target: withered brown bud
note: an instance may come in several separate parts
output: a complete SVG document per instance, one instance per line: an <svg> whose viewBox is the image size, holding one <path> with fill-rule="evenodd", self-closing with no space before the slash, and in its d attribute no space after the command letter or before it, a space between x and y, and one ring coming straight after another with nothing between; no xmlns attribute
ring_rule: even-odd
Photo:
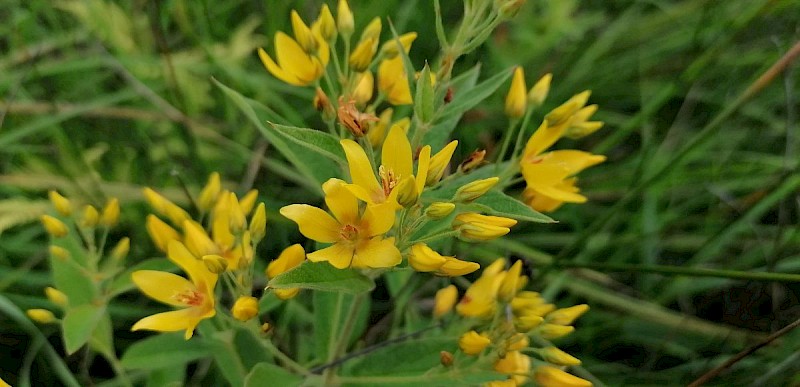
<svg viewBox="0 0 800 387"><path fill-rule="evenodd" d="M368 132L370 122L377 122L381 120L373 114L360 112L355 105L355 100L350 99L346 104L341 96L339 99L338 116L339 122L347 128L356 138L364 136Z"/></svg>
<svg viewBox="0 0 800 387"><path fill-rule="evenodd" d="M441 351L440 354L440 361L442 365L446 367L450 367L453 363L454 358L452 354L450 352L446 351Z"/></svg>
<svg viewBox="0 0 800 387"><path fill-rule="evenodd" d="M479 166L484 163L485 153L486 155L486 150L476 150L467 157L459 166L460 170L465 173L471 171Z"/></svg>
<svg viewBox="0 0 800 387"><path fill-rule="evenodd" d="M453 99L454 95L454 91L452 87L449 87L446 92L446 93L444 97L444 102L445 104L449 104Z"/></svg>

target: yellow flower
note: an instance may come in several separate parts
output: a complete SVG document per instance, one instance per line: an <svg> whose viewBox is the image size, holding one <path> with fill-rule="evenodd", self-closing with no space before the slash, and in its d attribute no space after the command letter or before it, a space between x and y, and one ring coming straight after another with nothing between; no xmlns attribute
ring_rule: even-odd
<svg viewBox="0 0 800 387"><path fill-rule="evenodd" d="M371 268L394 267L402 261L401 253L394 244L394 238L385 238L381 237L393 227L395 216L395 204L390 202L369 206L360 214L357 198L345 187L346 183L337 179L331 179L322 185L326 203L333 216L319 208L303 204L295 204L282 207L279 213L297 223L301 233L308 238L323 243L333 243L328 247L308 254L308 259L314 262L327 261L336 268Z"/></svg>
<svg viewBox="0 0 800 387"><path fill-rule="evenodd" d="M434 318L438 318L450 312L453 308L457 300L458 294L457 288L453 285L450 285L437 291L435 295L433 314Z"/></svg>
<svg viewBox="0 0 800 387"><path fill-rule="evenodd" d="M179 226L182 225L184 220L191 218L187 212L172 202L148 187L143 189L143 193L150 206L159 214L166 217L171 221L173 225Z"/></svg>
<svg viewBox="0 0 800 387"><path fill-rule="evenodd" d="M172 240L180 240L180 234L173 228L151 213L146 219L146 227L147 231L157 248L162 251L167 251L168 243Z"/></svg>
<svg viewBox="0 0 800 387"><path fill-rule="evenodd" d="M262 47L258 49L258 54L266 69L277 78L289 84L297 86L306 86L318 80L324 73L324 69L328 62L330 53L328 44L321 35L321 31L317 33L303 29L302 26L308 28L293 10L292 20L296 39L293 39L284 33L279 31L275 36L275 52L277 59L277 64ZM316 49L307 51L303 48L311 48L311 44Z"/></svg>
<svg viewBox="0 0 800 387"><path fill-rule="evenodd" d="M220 173L214 172L209 177L208 181L202 190L197 201L197 205L200 211L204 213L213 207L216 202L221 191Z"/></svg>
<svg viewBox="0 0 800 387"><path fill-rule="evenodd" d="M387 129L390 126L392 118L393 110L392 108L387 108L381 112L379 116L379 121L375 125L371 127L367 133L367 137L372 147L375 148L379 147L383 142Z"/></svg>
<svg viewBox="0 0 800 387"><path fill-rule="evenodd" d="M292 10L290 16L293 31L296 41L306 53L313 54L316 50L318 46L317 40L310 29L295 10Z"/></svg>
<svg viewBox="0 0 800 387"><path fill-rule="evenodd" d="M395 189L403 178L414 177L414 187L417 197L421 194L427 177L430 160L430 146L424 146L420 151L416 177L413 173L413 156L411 145L403 128L398 125L392 125L383 145L381 155L383 164L379 167L380 183L375 175L370 160L360 145L349 139L342 140L341 143L348 161L352 183L347 185L348 189L360 199L371 205L385 203L391 203L397 207L397 196L399 192Z"/></svg>
<svg viewBox="0 0 800 387"><path fill-rule="evenodd" d="M57 212L63 216L68 216L72 213L72 209L70 201L55 190L52 190L48 192L50 200Z"/></svg>
<svg viewBox="0 0 800 387"><path fill-rule="evenodd" d="M258 315L258 301L255 297L249 296L240 296L236 301L233 306L231 310L232 314L237 320L242 321L247 321Z"/></svg>
<svg viewBox="0 0 800 387"><path fill-rule="evenodd" d="M512 226L516 224L517 220L503 217L483 215L475 213L463 213L456 216L452 224L453 228L459 230L459 237L468 241L487 241L495 239L507 234Z"/></svg>
<svg viewBox="0 0 800 387"><path fill-rule="evenodd" d="M520 118L525 114L527 99L526 87L523 68L519 66L517 66L514 71L511 85L505 101L505 113L510 118Z"/></svg>
<svg viewBox="0 0 800 387"><path fill-rule="evenodd" d="M441 150L431 157L428 175L426 181L426 186L430 186L438 182L443 176L451 159L455 149L459 142L455 140L449 143Z"/></svg>
<svg viewBox="0 0 800 387"><path fill-rule="evenodd" d="M529 346L529 339L527 335L523 333L516 333L509 338L506 343L506 349L509 351L518 351L523 349Z"/></svg>
<svg viewBox="0 0 800 387"><path fill-rule="evenodd" d="M462 335L459 339L459 347L466 355L476 355L481 353L492 342L486 333L482 333L480 334L473 330Z"/></svg>
<svg viewBox="0 0 800 387"><path fill-rule="evenodd" d="M261 202L257 207L255 212L252 217L249 223L249 231L252 239L254 243L258 243L265 236L266 232L266 221L267 223L265 204Z"/></svg>
<svg viewBox="0 0 800 387"><path fill-rule="evenodd" d="M525 355L518 351L511 351L506 353L505 357L499 359L494 365L494 370L506 374L518 384L516 385L521 385L525 383L528 377L524 375L531 371L530 370L531 360L529 356Z"/></svg>
<svg viewBox="0 0 800 387"><path fill-rule="evenodd" d="M357 75L355 84L355 88L353 92L353 97L355 100L357 105L364 105L372 98L374 85L374 77L370 71L366 71Z"/></svg>
<svg viewBox="0 0 800 387"><path fill-rule="evenodd" d="M500 181L499 177L492 177L489 178L478 180L468 183L458 188L454 196L454 201L459 202L470 202L475 200L482 196L492 188Z"/></svg>
<svg viewBox="0 0 800 387"><path fill-rule="evenodd" d="M303 248L300 244L295 244L284 249L276 259L269 263L266 270L266 274L269 280L273 278L300 265L306 258L305 252ZM286 300L291 298L298 294L300 290L299 288L290 288L286 289L275 289L274 291L277 297L283 300Z"/></svg>
<svg viewBox="0 0 800 387"><path fill-rule="evenodd" d="M432 219L441 219L451 214L455 210L456 206L454 203L444 202L434 202L427 207L424 212L426 216Z"/></svg>
<svg viewBox="0 0 800 387"><path fill-rule="evenodd" d="M68 232L68 227L60 220L52 216L48 215L42 215L40 219L47 233L54 237L58 237L57 238L66 236Z"/></svg>
<svg viewBox="0 0 800 387"><path fill-rule="evenodd" d="M541 348L537 350L542 359L550 363L563 366L574 366L582 364L580 360L556 347L552 346L548 346L550 347Z"/></svg>
<svg viewBox="0 0 800 387"><path fill-rule="evenodd" d="M545 323L536 328L536 334L545 339L550 340L562 337L571 333L576 329L572 326L567 326Z"/></svg>
<svg viewBox="0 0 800 387"><path fill-rule="evenodd" d="M399 53L397 46L397 40L391 39L384 43L381 47L380 51L385 58L390 59L396 57ZM399 36L398 39L405 52L409 51L411 45L417 36L417 32L410 32Z"/></svg>
<svg viewBox="0 0 800 387"><path fill-rule="evenodd" d="M199 258L195 256L181 243L177 241L170 241L168 247L168 258L182 269L188 275L189 279L167 272L144 270L137 271L132 274L133 281L144 294L158 301L181 309L157 314L143 318L133 325L132 330L150 330L166 332L185 330L185 338L189 339L193 334L195 328L201 320L215 316L215 308L214 289L217 279L217 275L209 272Z"/></svg>
<svg viewBox="0 0 800 387"><path fill-rule="evenodd" d="M337 10L337 26L340 33L348 37L353 33L354 27L354 17L347 0L339 0Z"/></svg>
<svg viewBox="0 0 800 387"><path fill-rule="evenodd" d="M118 223L120 214L120 209L119 202L117 198L111 198L107 203L101 213L99 223L106 227L112 227Z"/></svg>
<svg viewBox="0 0 800 387"><path fill-rule="evenodd" d="M26 313L30 319L38 323L44 324L48 324L56 321L56 318L52 312L48 310L44 309L27 309Z"/></svg>
<svg viewBox="0 0 800 387"><path fill-rule="evenodd" d="M559 309L547 314L546 319L548 323L560 325L569 325L573 323L573 321L582 315L589 310L589 306L585 304L581 304L570 307Z"/></svg>
<svg viewBox="0 0 800 387"><path fill-rule="evenodd" d="M552 78L552 73L547 73L538 80L530 90L527 95L528 103L536 107L542 106L548 95Z"/></svg>
<svg viewBox="0 0 800 387"><path fill-rule="evenodd" d="M504 276L505 272L496 272L492 271L487 268L478 279L469 287L459 303L456 307L456 310L460 315L470 317L484 317L494 312L497 304L496 297Z"/></svg>
<svg viewBox="0 0 800 387"><path fill-rule="evenodd" d="M517 260L507 272L504 278L498 293L498 297L503 301L507 302L511 300L520 288L520 285L527 283L527 278L521 274L522 266L522 260Z"/></svg>
<svg viewBox="0 0 800 387"><path fill-rule="evenodd" d="M538 384L544 387L591 387L592 383L584 379L572 375L558 368L547 365L543 365L536 368L534 372L534 378Z"/></svg>
<svg viewBox="0 0 800 387"><path fill-rule="evenodd" d="M85 205L83 209L82 216L80 222L80 226L87 228L92 228L96 226L99 221L99 217L100 217L99 213L96 208L90 205Z"/></svg>
<svg viewBox="0 0 800 387"><path fill-rule="evenodd" d="M603 162L606 158L601 155L596 155L586 152L574 150L558 150L543 154L529 162L523 163L521 167L522 174L526 181L527 185L522 198L533 208L539 211L551 211L557 209L563 202L574 203L585 203L588 199L579 193L579 188L575 186L576 180L573 176L584 169Z"/></svg>
<svg viewBox="0 0 800 387"><path fill-rule="evenodd" d="M45 287L45 293L46 297L53 303L62 308L68 306L68 297L64 293L57 289L52 287Z"/></svg>
<svg viewBox="0 0 800 387"><path fill-rule="evenodd" d="M445 276L459 276L471 273L481 267L476 263L459 260L451 256L443 256L438 253L423 243L417 243L411 247L411 251L408 258L409 264L416 270L422 272L435 272L435 274Z"/></svg>
<svg viewBox="0 0 800 387"><path fill-rule="evenodd" d="M378 89L386 95L389 103L393 105L407 105L413 102L408 81L406 70L401 56L397 54L394 58L382 60L378 67ZM407 54L410 50L411 44L416 36L405 38L409 44L403 48Z"/></svg>

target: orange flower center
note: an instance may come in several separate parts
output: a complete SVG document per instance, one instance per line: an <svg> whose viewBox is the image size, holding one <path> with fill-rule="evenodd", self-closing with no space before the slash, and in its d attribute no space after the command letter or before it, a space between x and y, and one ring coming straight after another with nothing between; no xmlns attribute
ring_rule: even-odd
<svg viewBox="0 0 800 387"><path fill-rule="evenodd" d="M347 240L351 241L355 240L358 236L359 232L358 228L350 224L346 224L341 228L340 232L340 236L343 240Z"/></svg>
<svg viewBox="0 0 800 387"><path fill-rule="evenodd" d="M198 306L202 304L204 300L204 295L198 291L194 290L187 290L173 296L174 299L179 302L185 304L189 306Z"/></svg>
<svg viewBox="0 0 800 387"><path fill-rule="evenodd" d="M379 175L381 179L381 183L384 195L388 197L393 189L397 186L401 176L395 174L393 170L382 165L379 168Z"/></svg>

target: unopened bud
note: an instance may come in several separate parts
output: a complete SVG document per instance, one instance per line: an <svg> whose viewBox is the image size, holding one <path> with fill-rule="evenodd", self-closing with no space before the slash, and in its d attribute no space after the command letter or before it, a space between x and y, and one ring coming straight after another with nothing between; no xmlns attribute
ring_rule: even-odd
<svg viewBox="0 0 800 387"><path fill-rule="evenodd" d="M508 338L506 350L509 351L518 351L528 347L530 343L529 339L527 335L523 333L517 333Z"/></svg>
<svg viewBox="0 0 800 387"><path fill-rule="evenodd" d="M435 220L444 218L450 214L455 210L456 206L454 203L444 202L434 202L426 208L424 214L428 217Z"/></svg>
<svg viewBox="0 0 800 387"><path fill-rule="evenodd" d="M552 73L547 73L538 80L530 90L527 95L528 102L535 107L538 107L542 105L548 96L552 77Z"/></svg>
<svg viewBox="0 0 800 387"><path fill-rule="evenodd" d="M26 311L26 313L30 319L38 323L45 324L51 323L57 320L54 315L51 311L44 309L30 309Z"/></svg>
<svg viewBox="0 0 800 387"><path fill-rule="evenodd" d="M498 13L501 17L508 19L515 17L519 11L525 3L525 0L506 0L499 6Z"/></svg>
<svg viewBox="0 0 800 387"><path fill-rule="evenodd" d="M517 260L508 271L504 277L498 292L498 298L502 301L507 302L511 300L517 292L519 288L522 266L522 260Z"/></svg>
<svg viewBox="0 0 800 387"><path fill-rule="evenodd" d="M550 363L563 366L573 366L580 365L581 361L556 347L551 346L549 347L541 348L536 351L542 358L544 360Z"/></svg>
<svg viewBox="0 0 800 387"><path fill-rule="evenodd" d="M246 220L244 213L235 194L231 192L228 197L229 222L229 226L230 230L234 235L239 234L245 230Z"/></svg>
<svg viewBox="0 0 800 387"><path fill-rule="evenodd" d="M321 36L324 40L330 42L336 37L337 33L336 27L336 23L329 8L327 4L323 4L318 17L314 24L316 25Z"/></svg>
<svg viewBox="0 0 800 387"><path fill-rule="evenodd" d="M484 163L485 156L486 154L486 150L476 150L469 155L459 166L459 168L462 172L466 173L476 168Z"/></svg>
<svg viewBox="0 0 800 387"><path fill-rule="evenodd" d="M476 355L481 353L492 342L486 333L482 333L480 334L473 330L462 335L459 339L458 343L461 350L468 355Z"/></svg>
<svg viewBox="0 0 800 387"><path fill-rule="evenodd" d="M81 226L87 228L93 228L98 224L99 220L99 213L96 208L90 205L85 205L82 212L82 217L80 223Z"/></svg>
<svg viewBox="0 0 800 387"><path fill-rule="evenodd" d="M54 237L63 237L67 235L68 229L66 225L60 220L56 218L49 215L42 215L40 219L47 233Z"/></svg>
<svg viewBox="0 0 800 387"><path fill-rule="evenodd" d="M551 340L559 338L567 335L573 332L576 329L572 326L567 326L545 323L537 328L536 333L541 337L547 340Z"/></svg>
<svg viewBox="0 0 800 387"><path fill-rule="evenodd" d="M386 41L381 47L380 51L385 59L391 59L395 57L399 54L397 42L398 39L402 47L405 52L408 52L413 42L417 37L417 32L410 32L399 36L397 40L393 39Z"/></svg>
<svg viewBox="0 0 800 387"><path fill-rule="evenodd" d="M72 210L70 201L55 190L50 190L48 194L50 200L57 212L63 216L68 216L71 214Z"/></svg>
<svg viewBox="0 0 800 387"><path fill-rule="evenodd" d="M431 157L429 167L428 173L425 186L430 186L438 182L443 176L451 159L455 149L457 147L458 141L454 140L449 143L441 150Z"/></svg>
<svg viewBox="0 0 800 387"><path fill-rule="evenodd" d="M99 222L102 226L109 227L113 227L118 223L120 215L120 209L119 200L116 198L111 198L106 204L102 211Z"/></svg>
<svg viewBox="0 0 800 387"><path fill-rule="evenodd" d="M223 257L219 255L212 254L202 256L202 261L209 272L216 274L220 274L224 272L227 268L228 264L227 260Z"/></svg>
<svg viewBox="0 0 800 387"><path fill-rule="evenodd" d="M154 244L162 251L166 252L167 250L168 243L173 240L179 240L180 236L175 229L168 225L155 215L149 214L146 219L146 229Z"/></svg>
<svg viewBox="0 0 800 387"><path fill-rule="evenodd" d="M446 261L447 259L423 243L418 243L412 246L408 258L409 265L417 271L422 272L429 272L438 270Z"/></svg>
<svg viewBox="0 0 800 387"><path fill-rule="evenodd" d="M316 53L318 43L311 30L304 22L296 11L292 9L291 14L291 23L296 41L307 54L311 55Z"/></svg>
<svg viewBox="0 0 800 387"><path fill-rule="evenodd" d="M377 38L367 38L360 41L351 54L348 61L350 68L357 72L363 72L367 70L375 54L377 47Z"/></svg>
<svg viewBox="0 0 800 387"><path fill-rule="evenodd" d="M242 296L237 299L232 308L232 313L234 317L238 320L243 321L247 321L255 317L258 313L258 301L255 297L249 296Z"/></svg>
<svg viewBox="0 0 800 387"><path fill-rule="evenodd" d="M339 0L337 10L337 26L340 34L344 35L345 39L349 38L352 34L354 30L354 17L352 12L348 4L347 0Z"/></svg>
<svg viewBox="0 0 800 387"><path fill-rule="evenodd" d="M249 229L251 237L254 243L257 243L263 239L265 235L266 231L266 224L267 220L266 216L265 203L261 203L257 206L256 210L249 223Z"/></svg>
<svg viewBox="0 0 800 387"><path fill-rule="evenodd" d="M525 113L527 101L526 88L523 68L519 66L515 68L510 88L505 101L505 113L509 118L516 119L522 117Z"/></svg>
<svg viewBox="0 0 800 387"><path fill-rule="evenodd" d="M63 308L68 305L68 297L64 293L57 289L52 287L45 287L45 293L46 297L54 304L58 306Z"/></svg>
<svg viewBox="0 0 800 387"><path fill-rule="evenodd" d="M260 328L262 333L267 333L272 330L272 325L268 323L263 323Z"/></svg>
<svg viewBox="0 0 800 387"><path fill-rule="evenodd" d="M455 194L453 200L457 202L470 202L475 200L483 195L496 185L500 181L499 177L493 177L491 178L477 180L466 184L458 189Z"/></svg>
<svg viewBox="0 0 800 387"><path fill-rule="evenodd" d="M584 107L591 93L591 92L587 90L573 96L567 101L547 114L545 118L549 126L556 126L565 122L573 116L577 112Z"/></svg>
<svg viewBox="0 0 800 387"><path fill-rule="evenodd" d="M440 351L440 362L444 367L448 367L452 366L454 359L454 358L453 354L447 351Z"/></svg>
<svg viewBox="0 0 800 387"><path fill-rule="evenodd" d="M546 318L548 323L560 325L571 325L574 321L576 319L589 310L589 306L586 304L581 304L570 307L559 309L547 314Z"/></svg>
<svg viewBox="0 0 800 387"><path fill-rule="evenodd" d="M411 176L407 176L402 179L394 189L398 190L397 197L397 202L402 206L407 208L413 205L417 202L419 196L416 187L415 179Z"/></svg>
<svg viewBox="0 0 800 387"><path fill-rule="evenodd" d="M198 209L204 213L213 208L221 191L220 173L214 172L210 175L206 184L199 195L197 202Z"/></svg>
<svg viewBox="0 0 800 387"><path fill-rule="evenodd" d="M356 86L353 91L352 95L358 105L361 106L365 105L372 97L374 89L374 77L372 73L368 70L357 76L356 81Z"/></svg>
<svg viewBox="0 0 800 387"><path fill-rule="evenodd" d="M62 261L66 261L70 259L71 255L68 250L65 249L59 246L52 245L50 246L49 247L49 252L51 256Z"/></svg>
<svg viewBox="0 0 800 387"><path fill-rule="evenodd" d="M438 318L448 313L453 309L458 297L458 290L454 285L450 285L437 291L435 296L433 314L434 318Z"/></svg>
<svg viewBox="0 0 800 387"><path fill-rule="evenodd" d="M541 365L534 370L533 377L538 385L545 386L585 387L591 387L593 384L589 381L570 374L564 371L559 368L548 365Z"/></svg>
<svg viewBox="0 0 800 387"><path fill-rule="evenodd" d="M128 254L130 249L130 239L127 237L123 237L115 246L111 251L110 255L113 260L118 262L124 260Z"/></svg>
<svg viewBox="0 0 800 387"><path fill-rule="evenodd" d="M479 269L480 265L474 262L460 260L454 257L445 256L446 262L439 268L435 274L443 276L453 277L465 275L473 272Z"/></svg>
<svg viewBox="0 0 800 387"><path fill-rule="evenodd" d="M515 325L517 330L521 332L526 332L540 325L544 320L542 317L534 315L524 315L526 316L521 316L515 319Z"/></svg>

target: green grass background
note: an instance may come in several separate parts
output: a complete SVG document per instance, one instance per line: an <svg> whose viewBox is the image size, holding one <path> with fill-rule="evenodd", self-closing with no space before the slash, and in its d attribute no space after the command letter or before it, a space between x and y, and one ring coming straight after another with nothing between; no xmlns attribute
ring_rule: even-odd
<svg viewBox="0 0 800 387"><path fill-rule="evenodd" d="M514 20L501 26L483 47L460 60L456 72L481 62L486 75L518 64L524 66L529 86L546 71L555 74L546 109L587 88L593 91L590 101L601 106L595 117L607 123L601 131L581 141L564 140L557 145L608 155L608 161L581 174L580 184L591 200L587 205L567 205L555 213L556 225L530 224L515 229L508 241L475 250L475 259L504 255L530 259L534 286L562 305L587 302L593 309L579 321L577 333L559 342L561 347L584 361L583 369L608 385L684 385L767 335L800 318L800 284L791 282L756 281L646 273L636 264L782 273L800 273L798 138L798 66L791 67L717 125L703 132L750 84L800 39L800 3L791 0L775 1L621 1L529 0ZM179 199L178 179L197 189L211 171L219 171L232 189L258 188L270 211L270 237L262 256L273 257L289 241L288 223L276 213L281 204L318 200L287 173L288 165L211 82L212 77L273 108L290 125L315 127L319 123L308 101L313 90L287 86L266 73L253 51L258 47L270 49L274 32L290 30L288 14L295 7L307 21L317 14L321 1L197 1L3 0L0 13L0 293L20 309L49 306L41 290L50 283L46 262L47 239L36 218L47 210L46 189L56 189L79 202L102 205L108 196L119 196L123 204L123 223L116 233L132 236L131 262L157 255L145 234L141 186L162 187ZM713 381L714 385L781 385L800 383L800 332L792 332L745 359ZM389 17L399 31L419 32L410 55L416 66L438 57L431 1L351 1L358 29L375 16ZM13 384L21 370L36 375L43 384L55 383L45 348L29 326L15 318L5 305L0 320L0 376ZM504 90L467 114L455 133L462 142L454 159L459 160L476 148L493 148L506 124L503 111ZM134 293L110 305L121 349L139 336L126 332L131 323L154 307ZM62 361L76 374L92 375L94 362L79 353ZM461 13L459 2L444 0L445 25L453 27ZM40 327L58 353L61 345L55 327ZM547 266L554 258L568 266L594 265L593 270Z"/></svg>

